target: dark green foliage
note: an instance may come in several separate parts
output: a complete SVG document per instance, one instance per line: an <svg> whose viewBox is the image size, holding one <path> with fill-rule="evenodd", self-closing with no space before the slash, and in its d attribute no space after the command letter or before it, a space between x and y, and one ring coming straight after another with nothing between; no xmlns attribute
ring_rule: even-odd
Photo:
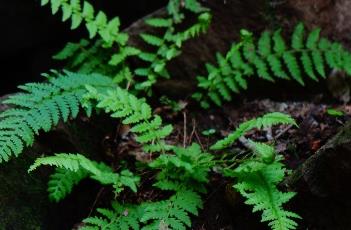
<svg viewBox="0 0 351 230"><path fill-rule="evenodd" d="M103 41L99 40L92 44L87 39L82 39L77 43L73 43L69 42L60 52L53 56L53 59L66 62L65 68L71 71L87 74L96 72L107 75L113 73L112 66L105 65L109 61L109 57L106 54L106 49L101 48Z"/></svg>
<svg viewBox="0 0 351 230"><path fill-rule="evenodd" d="M201 198L197 193L189 190L180 190L168 199L154 202L146 202L139 205L122 205L116 202L112 204L113 210L105 209L97 209L100 216L86 218L82 221L87 225L82 228L82 230L97 230L99 229L112 230L116 229L127 230L131 229L136 230L142 229L143 230L154 230L165 229L184 230L191 227L191 222L190 215L198 215L198 210L203 206Z"/></svg>
<svg viewBox="0 0 351 230"><path fill-rule="evenodd" d="M118 87L114 90L110 90L106 92L100 92L94 88L88 86L89 93L85 95L85 103L88 108L92 106L91 101L97 101L96 107L102 109L107 113L111 113L111 117L122 119L122 124L131 125L131 131L137 135L136 140L143 145L145 152L157 152L169 149L168 145L164 143L163 139L171 133L173 129L172 125L162 126L162 119L156 115L152 115L151 107L141 99L137 98L129 92Z"/></svg>
<svg viewBox="0 0 351 230"><path fill-rule="evenodd" d="M275 152L273 147L260 143L256 143L252 142L253 148L257 152L258 156L255 158L247 160L239 165L230 175L234 177L238 180L234 186L246 199L245 203L249 205L253 205L253 212L262 211L262 222L268 222L268 225L274 230L282 230L297 229L297 224L293 219L301 217L295 213L283 209L283 205L291 199L296 194L292 192L280 192L277 187L283 180L287 171L281 161L281 157L279 156L272 158L270 162L266 161L267 156L275 156Z"/></svg>
<svg viewBox="0 0 351 230"><path fill-rule="evenodd" d="M102 229L107 230L131 230L129 229L136 230L140 230L140 224L139 224L142 212L142 206L132 205L127 205L121 204L117 202L112 202L112 209L106 209L98 208L97 211L100 216L90 217L83 220L85 226L79 229L84 230L98 230Z"/></svg>
<svg viewBox="0 0 351 230"><path fill-rule="evenodd" d="M63 22L71 18L72 24L71 29L76 29L83 21L89 33L90 40L94 38L98 35L101 38L91 45L85 38L78 43L68 43L65 48L54 57L54 59L63 60L68 60L67 68L81 73L91 73L96 72L114 77L117 83L131 84L132 78L131 69L124 63L128 57L137 55L141 52L138 49L127 44L129 38L128 34L124 33L120 31L120 20L118 16L109 21L105 13L100 10L96 15L94 8L88 1L82 0L41 0L41 5L51 4L52 13L55 14L61 9L63 14ZM118 50L116 54L116 49Z"/></svg>
<svg viewBox="0 0 351 230"><path fill-rule="evenodd" d="M120 193L124 187L129 187L133 192L137 192L137 185L140 179L128 170L123 170L119 173L114 173L112 169L104 164L89 160L85 156L78 154L66 154L63 153L52 156L37 158L35 162L28 171L31 172L35 170L40 166L45 165L56 166L58 169L51 177L48 190L50 198L55 201L60 201L68 194L71 192L73 186L77 184L81 180L88 176L104 185L113 185L116 194Z"/></svg>
<svg viewBox="0 0 351 230"><path fill-rule="evenodd" d="M224 149L228 147L232 144L238 139L243 136L249 131L255 128L260 129L269 127L274 125L283 124L295 125L296 127L296 123L295 120L288 115L282 113L276 112L272 113L270 113L266 114L261 117L252 119L241 124L239 126L236 130L225 138L216 142L215 144L211 146L211 150L219 150Z"/></svg>
<svg viewBox="0 0 351 230"><path fill-rule="evenodd" d="M206 64L208 77L198 76L199 87L208 93L195 93L193 97L201 102L203 107L209 107L208 98L216 104L221 105L223 101L232 101L232 93L238 93L243 89L247 89L247 82L246 77L256 75L261 78L273 82L275 77L288 80L292 79L304 86L303 76L306 75L310 78L317 81L319 76L326 78L326 67L344 71L351 76L351 54L338 43L333 43L324 38L320 38L320 29L316 29L305 35L303 23L296 26L292 36L291 45L287 45L281 34L280 30L275 31L273 34L267 31L263 32L257 42L251 37L250 33L245 32L242 41L236 44L234 43L225 57L217 52L217 59L218 67L210 64Z"/></svg>
<svg viewBox="0 0 351 230"><path fill-rule="evenodd" d="M198 210L202 208L202 200L200 196L196 193L190 190L179 190L175 195L171 196L168 200L164 200L157 202L150 203L146 203L145 206L144 212L141 218L142 223L143 222L148 224L141 229L143 230L171 229L178 230L185 230L191 227L191 220L189 216L190 214L194 215L198 215Z"/></svg>
<svg viewBox="0 0 351 230"><path fill-rule="evenodd" d="M21 93L11 96L2 103L15 107L0 113L0 162L9 160L12 155L18 156L23 150L25 146L30 146L33 144L35 135L38 135L41 130L47 132L57 125L60 120L67 122L69 118L75 118L78 114L82 97L86 92L85 85L89 84L99 88L108 88L114 85L111 79L98 74L85 75L66 72L63 74L57 74L57 76L48 76L48 81L45 83L29 83L18 87L23 91ZM85 109L89 112L93 108L89 107Z"/></svg>
<svg viewBox="0 0 351 230"><path fill-rule="evenodd" d="M67 43L65 47L60 52L52 57L56 60L65 61L66 63L65 68L71 71L82 73L84 74L99 73L104 75L113 77L113 81L121 86L126 85L133 81L133 76L131 71L129 67L124 64L125 60L129 57L135 55L139 53L139 50L132 47L127 47L122 50L118 54L114 54L113 50L102 47L104 41L100 40L92 43L85 39L83 39L77 43Z"/></svg>
<svg viewBox="0 0 351 230"><path fill-rule="evenodd" d="M75 171L68 170L63 168L57 168L54 173L50 176L50 179L48 183L48 187L49 199L52 201L58 202L63 199L72 192L73 187L77 185L82 180L88 177L90 175L89 174L85 169L81 168L79 170Z"/></svg>

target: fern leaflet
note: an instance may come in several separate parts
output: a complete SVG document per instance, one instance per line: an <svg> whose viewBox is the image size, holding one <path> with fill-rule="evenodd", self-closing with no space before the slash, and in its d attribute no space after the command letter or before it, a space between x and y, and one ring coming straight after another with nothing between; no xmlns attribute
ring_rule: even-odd
<svg viewBox="0 0 351 230"><path fill-rule="evenodd" d="M243 136L249 131L255 128L260 129L269 127L275 125L282 124L289 125L293 125L297 126L295 120L288 115L282 113L276 112L272 112L274 113L269 113L264 115L261 117L252 119L241 124L239 126L236 130L225 138L217 142L209 148L212 150L220 150L228 147L232 144L238 139Z"/></svg>
<svg viewBox="0 0 351 230"><path fill-rule="evenodd" d="M198 215L198 209L202 209L202 201L200 196L196 193L190 190L181 190L167 200L156 202L150 203L146 203L143 215L142 214L141 222L148 224L141 229L143 230L170 229L184 230L188 227L191 227L191 220L188 214Z"/></svg>
<svg viewBox="0 0 351 230"><path fill-rule="evenodd" d="M101 216L89 217L83 220L84 225L80 230L98 230L102 229L107 230L113 230L117 229L124 230L140 230L140 225L139 223L141 215L141 206L131 205L123 205L117 202L112 202L112 210L99 208L98 207L97 211Z"/></svg>

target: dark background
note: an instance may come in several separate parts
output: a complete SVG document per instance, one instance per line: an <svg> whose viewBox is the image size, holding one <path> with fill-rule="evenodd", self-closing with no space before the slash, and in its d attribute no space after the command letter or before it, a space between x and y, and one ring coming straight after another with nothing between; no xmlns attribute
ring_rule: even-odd
<svg viewBox="0 0 351 230"><path fill-rule="evenodd" d="M0 4L0 67L1 71L0 90L0 96L15 91L17 85L32 81L42 81L40 73L44 73L53 68L60 68L59 64L51 59L51 56L64 47L67 42L72 42L77 41L81 38L89 36L82 24L78 30L70 31L70 21L63 23L61 21L61 12L53 16L49 4L41 8L39 0L10 0L4 1ZM126 27L136 20L167 4L167 0L134 0L124 1L92 0L88 1L95 6L96 11L101 9L111 18L117 15L121 17L122 26Z"/></svg>

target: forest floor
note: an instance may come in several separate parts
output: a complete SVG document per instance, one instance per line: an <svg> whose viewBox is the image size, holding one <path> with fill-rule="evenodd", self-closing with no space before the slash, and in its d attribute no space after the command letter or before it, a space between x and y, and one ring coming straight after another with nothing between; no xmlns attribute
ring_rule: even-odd
<svg viewBox="0 0 351 230"><path fill-rule="evenodd" d="M278 152L284 156L287 167L292 170L296 169L307 159L318 151L351 117L351 106L333 103L289 102L275 102L269 99L258 99L244 102L235 106L225 106L205 113L201 110L192 108L183 101L179 101L178 106L183 109L177 112L173 111L171 106L161 106L155 109L155 112L160 114L164 118L166 123L172 123L174 127L173 135L168 139L169 143L187 146L192 142L198 142L205 152L217 139L225 137L241 123L269 112L281 112L289 114L296 119L298 127L281 125L270 129L261 131L255 130L247 134L246 138L254 140L274 143ZM244 205L242 198L232 190L232 182L222 178L219 174L213 173L211 179L205 199L204 207L199 216L194 218L193 230L228 230L235 229L246 230L267 229L266 224L260 224L260 214L252 214L252 207ZM128 127L117 126L116 132L105 137L105 149L109 159L117 164L122 159L128 161L131 151L141 161L148 160L137 151L138 147L132 136L129 136ZM147 179L142 182L137 195L131 197L130 193L122 194L121 199L126 200L141 201L150 200L164 196L165 194L155 193L152 187L152 179ZM90 202L90 210L100 206L106 205L111 195L110 191L104 189L98 191ZM292 210L304 210L300 202L294 205L294 198L289 204ZM239 141L232 147L237 151L245 151L244 143ZM308 223L300 222L300 229L319 229ZM68 201L59 206L66 206ZM145 178L153 178L152 174ZM334 114L336 110L342 113Z"/></svg>

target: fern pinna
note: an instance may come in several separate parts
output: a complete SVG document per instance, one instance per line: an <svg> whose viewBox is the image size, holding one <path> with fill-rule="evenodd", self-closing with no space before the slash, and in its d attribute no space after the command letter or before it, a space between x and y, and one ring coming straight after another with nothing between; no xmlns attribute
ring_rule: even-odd
<svg viewBox="0 0 351 230"><path fill-rule="evenodd" d="M255 128L260 129L269 127L280 124L291 125L297 126L297 125L294 119L289 116L289 115L277 112L272 112L274 113L268 113L260 117L249 120L240 124L238 128L233 132L223 139L218 141L209 148L212 150L219 150L224 149L228 147L241 137L245 135L246 133Z"/></svg>
<svg viewBox="0 0 351 230"><path fill-rule="evenodd" d="M88 159L84 156L80 154L66 154L63 153L52 156L37 158L34 164L30 167L28 171L31 172L35 170L40 166L45 165L56 166L56 172L51 177L48 186L49 198L57 202L66 197L66 195L70 193L74 185L78 184L83 178L89 177L99 182L104 185L113 185L116 194L120 193L124 187L129 187L133 192L137 192L137 185L139 181L139 177L135 176L128 170L123 170L119 173L115 173L112 169L103 163L98 163Z"/></svg>
<svg viewBox="0 0 351 230"><path fill-rule="evenodd" d="M243 29L244 39L238 43L234 43L225 57L217 52L217 57L218 67L208 63L206 66L208 73L208 77L198 76L198 87L208 92L204 93L201 92L194 94L194 98L201 101L203 107L209 107L208 98L216 104L221 105L223 101L232 101L232 93L238 93L243 89L247 89L247 82L246 77L256 75L266 80L273 82L275 77L288 80L293 79L304 86L303 76L306 75L310 78L317 81L319 76L326 78L326 67L344 71L351 76L351 54L338 43L333 43L324 38L320 38L320 28L315 29L306 35L304 25L301 23L296 26L291 38L291 43L288 47L281 34L281 30L277 30L273 34L268 31L263 32L256 43L251 34Z"/></svg>
<svg viewBox="0 0 351 230"><path fill-rule="evenodd" d="M143 145L143 149L147 152L158 152L167 150L170 146L164 142L164 138L168 136L172 132L173 128L171 125L162 126L162 120L160 116L152 114L152 109L143 99L139 99L125 90L118 87L114 90L103 91L101 92L95 88L88 86L87 88L89 92L85 96L85 104L88 108L92 106L92 102L97 102L96 107L103 110L107 113L111 113L111 117L122 119L122 124L131 125L131 131L137 135L136 140Z"/></svg>
<svg viewBox="0 0 351 230"><path fill-rule="evenodd" d="M153 27L167 29L162 38L152 34L141 34L141 38L148 44L158 49L154 52L149 52L143 51L138 54L138 57L149 64L149 66L142 68L137 68L134 74L143 77L148 79L140 81L136 85L136 89L141 90L145 90L151 93L150 88L153 84L155 84L158 77L170 78L170 74L166 68L166 64L173 59L181 54L181 48L183 43L188 40L197 36L202 33L206 32L211 21L211 16L209 12L205 12L198 16L198 21L187 29L183 31L176 32L175 23L171 18L163 19L165 18L150 18L145 21L147 24Z"/></svg>
<svg viewBox="0 0 351 230"><path fill-rule="evenodd" d="M45 83L29 83L18 87L24 92L11 96L1 103L8 104L11 108L0 113L0 162L9 160L12 155L19 155L23 150L25 146L31 146L34 141L34 136L39 134L41 130L46 132L51 130L61 119L65 122L70 118L75 118L78 114L80 107L80 102L83 96L86 92L85 85L90 84L98 88L109 88L114 85L110 78L97 74L85 75L68 72L61 74L54 74L54 76L48 76L48 81ZM87 107L87 113L93 108Z"/></svg>

